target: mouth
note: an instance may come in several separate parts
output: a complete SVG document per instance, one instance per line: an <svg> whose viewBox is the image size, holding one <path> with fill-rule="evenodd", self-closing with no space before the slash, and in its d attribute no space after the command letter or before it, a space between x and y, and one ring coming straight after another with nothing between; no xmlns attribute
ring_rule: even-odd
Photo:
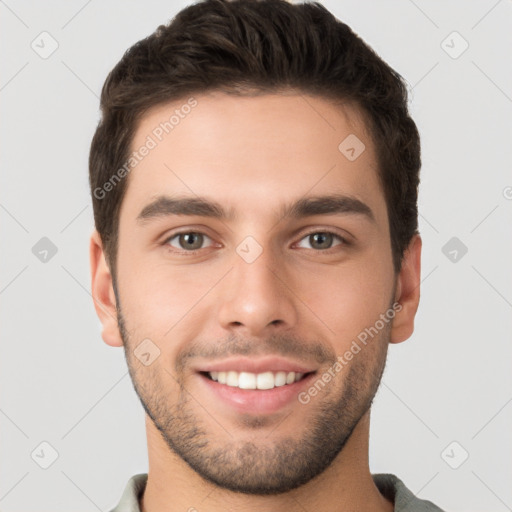
<svg viewBox="0 0 512 512"><path fill-rule="evenodd" d="M267 371L256 373L242 371L240 372L231 370L229 371L222 371L200 372L203 375L211 380L227 386L245 390L269 390L278 387L288 386L302 380L314 372L305 372L305 373L290 371Z"/></svg>
<svg viewBox="0 0 512 512"><path fill-rule="evenodd" d="M244 358L226 360L196 368L196 374L199 378L201 393L212 407L217 407L221 414L243 413L253 415L265 415L277 413L285 408L295 407L299 405L298 394L309 386L317 373L317 369L312 366L297 363L278 357L267 357L262 359Z"/></svg>

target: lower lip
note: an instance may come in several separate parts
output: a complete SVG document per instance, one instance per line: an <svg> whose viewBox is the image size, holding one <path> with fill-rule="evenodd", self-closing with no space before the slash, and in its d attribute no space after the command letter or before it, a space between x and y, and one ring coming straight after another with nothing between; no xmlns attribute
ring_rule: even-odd
<svg viewBox="0 0 512 512"><path fill-rule="evenodd" d="M236 387L225 385L211 379L202 374L199 374L200 379L210 392L224 403L226 403L235 410L241 413L264 414L270 414L278 411L288 405L298 401L298 394L308 386L315 374L314 372L305 376L300 381L266 390L247 390Z"/></svg>

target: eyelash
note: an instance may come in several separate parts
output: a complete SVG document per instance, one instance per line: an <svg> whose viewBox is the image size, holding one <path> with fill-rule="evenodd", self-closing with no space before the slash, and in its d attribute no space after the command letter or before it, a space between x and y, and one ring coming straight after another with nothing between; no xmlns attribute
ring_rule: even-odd
<svg viewBox="0 0 512 512"><path fill-rule="evenodd" d="M188 230L179 231L172 234L163 241L162 245L167 246L170 252L180 254L195 255L206 248L191 250L180 250L169 245L169 242L180 235L185 234L200 234L212 239L207 234L198 230ZM330 254L330 251L339 245L347 247L351 246L351 243L344 237L333 231L327 230L316 229L302 235L299 242L310 235L317 234L328 234L332 235L340 241L341 243L324 250L308 249L309 250L320 253L325 253Z"/></svg>

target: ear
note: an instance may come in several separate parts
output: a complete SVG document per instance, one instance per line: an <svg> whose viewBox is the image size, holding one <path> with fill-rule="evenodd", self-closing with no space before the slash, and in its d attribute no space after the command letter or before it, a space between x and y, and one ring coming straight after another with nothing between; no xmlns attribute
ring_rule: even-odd
<svg viewBox="0 0 512 512"><path fill-rule="evenodd" d="M119 330L117 318L116 301L112 283L112 277L104 255L101 239L97 230L94 230L90 239L90 258L91 280L91 290L96 312L103 326L102 333L102 337L105 343L116 348L124 345Z"/></svg>
<svg viewBox="0 0 512 512"><path fill-rule="evenodd" d="M391 333L391 343L398 343L407 340L412 334L414 330L414 320L419 304L420 290L421 253L422 241L420 235L416 234L413 238L404 252L401 269L397 278L397 283L395 297L395 301L401 305L401 308L396 308L396 313L393 321Z"/></svg>

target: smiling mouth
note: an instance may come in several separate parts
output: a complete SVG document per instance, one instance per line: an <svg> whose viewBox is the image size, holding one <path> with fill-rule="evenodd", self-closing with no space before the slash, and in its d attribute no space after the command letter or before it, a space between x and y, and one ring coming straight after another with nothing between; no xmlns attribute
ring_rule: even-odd
<svg viewBox="0 0 512 512"><path fill-rule="evenodd" d="M270 371L259 373L228 371L212 371L210 372L199 372L203 375L212 380L230 387L248 390L268 390L277 387L287 386L299 381L315 372L302 373L290 371L291 372L280 371L274 372Z"/></svg>

